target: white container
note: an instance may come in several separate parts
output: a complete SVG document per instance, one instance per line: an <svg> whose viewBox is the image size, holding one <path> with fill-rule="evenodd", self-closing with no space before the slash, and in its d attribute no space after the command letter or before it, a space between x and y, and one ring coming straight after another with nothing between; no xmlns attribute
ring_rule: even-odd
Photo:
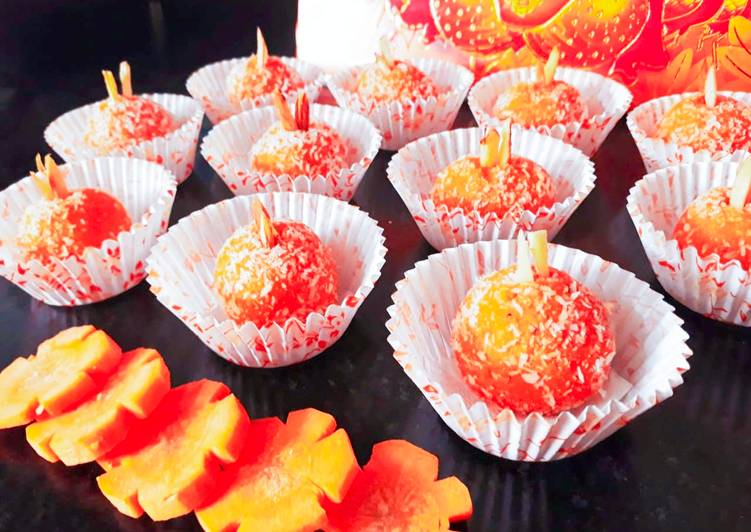
<svg viewBox="0 0 751 532"><path fill-rule="evenodd" d="M712 319L746 327L751 326L751 272L745 270L737 260L722 262L717 254L700 257L696 248L691 245L682 251L673 236L675 226L682 213L694 199L719 186L731 187L735 180L738 163L726 161L722 162L704 162L667 167L646 175L633 186L627 199L627 208L658 280L665 290L674 298L692 310Z"/></svg>
<svg viewBox="0 0 751 532"><path fill-rule="evenodd" d="M581 152L570 145L547 136L513 125L511 135L511 150L513 155L528 158L543 167L554 180L556 203L549 209L545 208L537 212L524 211L519 219L506 214L502 219L493 213L483 216L475 212L467 212L458 208L451 211L445 206L436 206L430 198L430 191L438 173L450 163L466 155L478 155L483 131L479 128L458 129L434 134L406 145L391 160L387 169L387 176L407 206L425 239L437 250L472 242L512 238L522 230L547 230L551 240L592 190L596 179L593 163Z"/></svg>
<svg viewBox="0 0 751 532"><path fill-rule="evenodd" d="M54 306L75 306L97 302L117 295L138 284L145 276L145 260L158 236L166 230L176 190L176 182L173 174L160 165L136 159L116 158L101 158L60 165L69 190L88 187L100 189L117 198L125 207L133 223L132 229L120 233L116 240L108 239L98 248L88 248L83 258L70 257L63 260L53 259L48 265L36 260L22 261L21 252L14 244L19 223L27 206L44 198L29 176L0 192L0 274L40 301Z"/></svg>
<svg viewBox="0 0 751 532"><path fill-rule="evenodd" d="M146 94L141 96L151 99L166 109L172 116L178 125L177 129L164 136L145 141L126 148L109 152L107 156L135 158L155 162L162 165L175 175L178 183L182 183L193 172L197 144L204 113L196 101L186 96L174 94ZM67 162L97 158L103 155L83 141L88 128L90 119L100 102L96 102L70 111L62 115L49 124L44 133L45 142Z"/></svg>
<svg viewBox="0 0 751 532"><path fill-rule="evenodd" d="M462 379L450 345L451 324L465 295L477 280L487 274L515 263L516 241L495 241L463 245L433 255L415 265L397 285L387 324L395 358L448 426L466 442L492 455L519 461L550 461L577 454L590 448L650 408L671 396L674 388L683 382L681 374L689 368L687 359L692 354L685 342L688 337L681 327L682 322L660 295L630 273L596 256L558 245L549 245L549 263L580 281L611 308L611 322L616 342L616 352L608 381L601 392L582 405L554 416L535 414L522 417L483 400Z"/></svg>
<svg viewBox="0 0 751 532"><path fill-rule="evenodd" d="M320 195L303 193L274 192L233 198L204 208L182 219L160 238L148 260L148 280L157 299L187 325L216 354L235 364L251 367L280 367L302 362L318 354L336 342L345 331L360 305L370 292L380 275L386 251L382 230L372 218L358 208L341 201ZM251 322L238 324L226 315L219 297L212 288L216 256L227 238L238 228L252 222L251 205L256 198L262 202L273 219L292 219L308 225L331 251L338 269L340 285L339 303L328 307L324 314L310 313L304 322L296 318L289 319L283 324L273 324L260 328Z"/></svg>
<svg viewBox="0 0 751 532"><path fill-rule="evenodd" d="M265 131L278 120L275 109L269 106L240 113L215 126L202 141L201 150L203 156L234 194L241 195L263 192L285 191L317 193L346 201L351 199L368 167L377 154L381 141L381 134L365 117L337 107L325 105L310 105L310 121L327 124L343 138L351 149L348 155L349 165L327 175L299 176L264 174L251 169L250 152L253 146Z"/></svg>
<svg viewBox="0 0 751 532"><path fill-rule="evenodd" d="M410 62L420 70L439 87L438 97L418 98L411 101L395 101L381 104L363 101L354 90L357 79L364 65L343 70L332 75L327 81L328 87L339 106L366 116L383 134L383 148L387 150L397 150L412 140L447 129L451 127L474 79L473 74L465 68L449 62L433 59L417 59Z"/></svg>

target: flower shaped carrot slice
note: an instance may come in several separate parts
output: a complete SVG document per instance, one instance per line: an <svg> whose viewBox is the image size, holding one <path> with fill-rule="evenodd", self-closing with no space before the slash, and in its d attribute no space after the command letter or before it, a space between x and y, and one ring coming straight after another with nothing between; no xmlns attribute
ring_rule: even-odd
<svg viewBox="0 0 751 532"><path fill-rule="evenodd" d="M333 416L313 409L290 412L285 425L277 417L252 421L246 446L240 459L228 469L224 479L226 490L196 512L200 524L206 531L253 531L278 532L294 530L317 530L326 526L326 513L322 506L325 501L340 502L359 469L348 437L342 428L337 430Z"/></svg>
<svg viewBox="0 0 751 532"><path fill-rule="evenodd" d="M438 461L437 457L403 440L388 440L375 445L369 462L357 477L342 503L327 507L330 525L328 529L342 532L367 530L434 531L449 530L449 523L468 518L472 512L472 502L466 486L454 476L438 480Z"/></svg>
<svg viewBox="0 0 751 532"><path fill-rule="evenodd" d="M221 468L238 460L250 426L249 417L240 403L224 384L207 380L200 380L172 389L148 418L138 422L131 428L129 437L97 462L107 471L97 478L100 490L120 512L132 517L140 517L145 511L153 520L165 520L189 513L201 504L214 490Z"/></svg>
<svg viewBox="0 0 751 532"><path fill-rule="evenodd" d="M153 411L170 388L170 374L160 354L156 350L140 348L124 354L118 368L106 381L100 391L70 411L55 417L33 423L26 428L27 440L39 455L52 462L60 460L70 466L95 460L109 451L123 440L136 420L145 418Z"/></svg>
<svg viewBox="0 0 751 532"><path fill-rule="evenodd" d="M36 354L26 358L20 357L16 359L0 373L0 428L21 426L50 415L59 415L99 390L104 380L115 370L121 359L122 353L120 348L106 333L89 325L64 330L41 344Z"/></svg>

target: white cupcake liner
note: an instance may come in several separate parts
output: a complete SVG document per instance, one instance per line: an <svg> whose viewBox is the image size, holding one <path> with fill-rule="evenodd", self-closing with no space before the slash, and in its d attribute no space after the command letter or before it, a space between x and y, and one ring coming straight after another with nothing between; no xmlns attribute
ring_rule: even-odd
<svg viewBox="0 0 751 532"><path fill-rule="evenodd" d="M712 189L720 186L731 187L735 179L738 163L725 161L721 162L704 162L668 167L647 175L634 185L628 197L627 207L653 269L660 283L672 297L694 311L715 320L751 327L751 272L744 269L738 260L723 262L716 253L701 258L693 245L681 251L673 235L676 223L691 201Z"/></svg>
<svg viewBox="0 0 751 532"><path fill-rule="evenodd" d="M266 107L243 112L224 121L212 129L202 142L201 153L234 194L241 195L262 192L287 191L316 193L347 201L351 199L367 169L377 154L381 141L381 134L365 117L334 106L311 105L310 114L311 121L321 122L330 126L345 139L350 148L347 160L354 161L348 166L328 175L299 176L264 174L250 168L250 151L259 138L270 126L278 121L274 107Z"/></svg>
<svg viewBox="0 0 751 532"><path fill-rule="evenodd" d="M59 166L66 177L66 184L71 190L88 187L100 189L114 196L123 203L133 223L132 229L119 233L116 240L108 239L98 248L89 248L83 258L70 257L63 260L53 259L48 265L36 260L22 261L20 250L14 245L19 223L27 206L42 200L42 196L29 176L0 192L0 274L40 301L54 306L77 306L105 300L121 293L138 284L145 276L145 260L158 235L166 231L176 189L176 182L173 174L160 165L140 160L117 157L74 162Z"/></svg>
<svg viewBox="0 0 751 532"><path fill-rule="evenodd" d="M160 238L148 260L148 281L158 300L179 318L213 351L230 362L247 367L280 367L302 362L320 353L338 340L349 325L360 305L370 292L380 275L386 251L382 230L372 218L357 208L335 199L319 195L294 192L276 192L232 198L204 208L182 219ZM256 198L263 203L273 219L292 219L307 224L332 251L340 280L340 303L329 306L323 314L311 313L304 322L296 318L288 319L283 325L273 324L260 328L251 322L239 324L228 318L217 294L212 289L215 258L224 242L237 228L252 222L251 205Z"/></svg>
<svg viewBox="0 0 751 532"><path fill-rule="evenodd" d="M583 405L554 416L535 414L522 417L483 400L463 381L450 346L451 324L464 297L473 284L484 275L515 263L516 241L495 241L464 245L435 254L420 262L398 283L389 312L389 342L395 350L394 356L448 426L468 443L494 456L523 461L550 461L577 454L593 446L653 406L671 396L674 388L683 382L681 374L689 368L687 359L692 354L684 341L689 337L681 328L682 322L660 295L630 273L596 256L562 246L550 245L550 264L576 278L612 307L611 320L616 341L616 351L608 381L602 391Z"/></svg>
<svg viewBox="0 0 751 532"><path fill-rule="evenodd" d="M240 112L272 104L272 95L268 94L257 98L243 101L238 104L229 101L227 87L227 78L233 68L249 58L245 57L220 61L204 66L191 74L186 83L187 92L199 102L212 124L216 124ZM325 74L321 69L310 63L295 58L281 57L282 61L301 75L305 87L286 96L288 100L295 101L303 89L306 93L310 102L315 102L319 92L325 81Z"/></svg>
<svg viewBox="0 0 751 532"><path fill-rule="evenodd" d="M479 155L479 143L484 130L477 128L458 129L439 133L414 141L403 148L391 159L387 169L387 176L407 206L425 239L437 250L472 242L511 238L523 231L546 229L551 240L593 189L596 181L593 162L577 149L561 141L513 125L511 136L512 154L530 159L548 171L555 183L555 205L537 212L525 211L518 220L509 215L500 218L495 214L482 215L457 208L451 211L445 206L436 206L430 198L430 191L438 173L454 160L469 154Z"/></svg>
<svg viewBox="0 0 751 532"><path fill-rule="evenodd" d="M152 100L164 107L173 117L179 126L176 130L166 135L107 153L106 156L136 158L158 163L162 165L175 175L178 184L183 182L193 172L197 144L204 113L196 101L186 96L174 94L144 94L143 96ZM49 124L44 133L45 142L67 162L102 157L101 153L84 143L84 137L88 129L89 119L95 111L100 102L96 102L70 111L62 115Z"/></svg>
<svg viewBox="0 0 751 532"><path fill-rule="evenodd" d="M727 160L735 162L740 162L750 155L748 151L739 150L733 153L727 152L711 153L707 150L695 151L689 147L666 142L660 139L651 137L656 133L658 125L665 113L682 100L700 94L694 92L666 96L647 101L634 108L627 116L627 125L636 143L644 163L647 172L653 172L661 168L674 165ZM718 94L739 100L751 106L751 92L736 92L722 91Z"/></svg>
<svg viewBox="0 0 751 532"><path fill-rule="evenodd" d="M475 77L468 69L446 61L425 58L415 60L411 63L429 77L440 89L437 97L419 98L409 102L393 102L382 104L362 101L353 90L362 65L343 70L329 77L327 84L338 105L367 117L383 134L383 149L396 150L413 140L451 127Z"/></svg>
<svg viewBox="0 0 751 532"><path fill-rule="evenodd" d="M612 129L628 109L633 99L633 95L626 86L611 79L596 73L578 69L559 67L554 78L566 82L578 89L587 110L587 116L581 121L556 124L552 126L539 126L535 128L538 132L564 141L575 146L589 156L593 155L599 148ZM527 67L501 71L481 79L469 92L468 103L475 119L480 126L499 126L502 122L492 114L492 109L499 95L517 83L537 81L536 67Z"/></svg>

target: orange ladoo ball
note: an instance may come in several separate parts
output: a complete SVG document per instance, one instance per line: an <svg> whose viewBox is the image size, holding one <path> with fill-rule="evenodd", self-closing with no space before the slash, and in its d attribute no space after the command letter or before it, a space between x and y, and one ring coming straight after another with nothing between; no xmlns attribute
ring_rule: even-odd
<svg viewBox="0 0 751 532"><path fill-rule="evenodd" d="M227 315L238 323L252 322L261 327L275 322L281 324L291 317L304 321L311 312L324 312L327 306L338 302L338 274L331 252L311 229L301 223L292 221L272 221L272 226L275 233L271 247L261 241L259 230L255 223L239 228L225 242L218 255L214 273L214 288L221 298Z"/></svg>
<svg viewBox="0 0 751 532"><path fill-rule="evenodd" d="M514 123L525 127L546 126L552 126L556 124L580 121L586 116L586 110L579 91L568 83L558 80L554 80L550 82L539 81L531 83L518 83L511 87L497 98L492 110L493 115L500 120L510 119Z"/></svg>
<svg viewBox="0 0 751 532"><path fill-rule="evenodd" d="M406 62L398 60L389 61L379 58L376 62L365 67L360 73L356 82L355 91L363 101L379 104L397 101L414 100L420 98L437 97L439 90L437 85L426 75L416 67Z"/></svg>
<svg viewBox="0 0 751 532"><path fill-rule="evenodd" d="M685 98L675 105L663 116L658 125L656 136L664 141L691 148L696 151L707 150L712 153L723 152L733 152L737 150L751 150L751 106L734 99L718 95L716 105L712 107L707 106L702 95Z"/></svg>
<svg viewBox="0 0 751 532"><path fill-rule="evenodd" d="M553 179L541 166L528 159L520 157L510 157L508 164L486 167L482 166L479 157L467 156L454 161L438 174L431 191L431 198L435 204L445 206L450 210L460 208L465 211L473 211L483 215L495 213L501 218L508 215L518 220L526 209L535 213L542 208L550 208L555 202Z"/></svg>
<svg viewBox="0 0 751 532"><path fill-rule="evenodd" d="M697 249L699 256L704 257L714 253L718 255L723 262L738 260L746 271L751 271L751 203L746 203L742 209L729 204L730 188L718 187L692 201L681 216L675 227L674 236L682 250L691 245Z"/></svg>
<svg viewBox="0 0 751 532"><path fill-rule="evenodd" d="M285 97L292 92L303 88L304 82L300 74L283 62L280 58L273 56L268 57L265 65L262 69L257 66L257 57L254 53L248 60L233 68L227 78L227 86L229 101L235 104L272 93L278 88Z"/></svg>
<svg viewBox="0 0 751 532"><path fill-rule="evenodd" d="M90 247L99 248L105 239L116 239L119 233L130 229L132 222L125 208L120 201L103 191L89 188L72 191L67 197L41 201L27 207L22 218L17 236L17 245L22 249L25 260L39 260L47 263L51 258L64 259L72 256L83 258L85 249Z"/></svg>
<svg viewBox="0 0 751 532"><path fill-rule="evenodd" d="M83 141L102 155L118 149L123 149L136 144L169 134L177 128L177 124L169 112L163 107L150 99L137 96L128 96L120 95L115 99L109 98L99 103L89 121L88 128Z"/></svg>
<svg viewBox="0 0 751 532"><path fill-rule="evenodd" d="M325 176L332 172L337 173L348 165L346 161L349 150L342 137L324 123L312 123L307 130L299 130L289 131L284 129L280 123L271 126L252 147L250 154L252 168L257 171L277 175L286 174L292 176Z"/></svg>
<svg viewBox="0 0 751 532"><path fill-rule="evenodd" d="M553 415L580 405L601 389L608 378L615 345L606 307L594 294L567 274L552 268L547 276L536 275L533 283L518 283L514 277L517 267L511 267L483 277L470 290L462 303L452 326L452 345L459 368L466 382L482 397L523 416L534 412L546 415Z"/></svg>

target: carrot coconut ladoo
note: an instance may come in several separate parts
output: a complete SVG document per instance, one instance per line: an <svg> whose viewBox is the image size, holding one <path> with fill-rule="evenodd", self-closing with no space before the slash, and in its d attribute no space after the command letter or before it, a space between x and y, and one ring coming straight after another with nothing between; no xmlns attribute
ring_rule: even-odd
<svg viewBox="0 0 751 532"><path fill-rule="evenodd" d="M510 156L511 136L510 123L499 130L490 129L481 140L481 156L465 156L453 162L438 174L431 190L431 198L436 206L444 206L451 210L458 208L468 212L476 212L483 216L494 212L499 218L510 215L518 219L525 210L536 212L542 208L551 207L555 202L553 181L550 175L540 166L527 158Z"/></svg>
<svg viewBox="0 0 751 532"><path fill-rule="evenodd" d="M582 120L586 115L586 109L578 89L563 81L554 79L560 57L559 48L554 48L544 66L539 65L537 71L537 80L531 83L525 82L517 83L499 95L493 106L492 113L495 117L501 120L509 119L514 123L527 127L546 126Z"/></svg>
<svg viewBox="0 0 751 532"><path fill-rule="evenodd" d="M226 79L229 101L237 105L244 100L251 100L258 97L271 94L277 89L285 95L303 88L304 82L300 74L286 64L278 57L269 55L266 43L260 28L257 28L257 52L246 60L232 69Z"/></svg>
<svg viewBox="0 0 751 532"><path fill-rule="evenodd" d="M219 252L214 271L214 289L221 298L227 315L238 323L253 322L259 327L274 323L282 323L291 318L297 318L304 321L309 313L316 312L323 313L328 306L338 301L338 274L331 252L310 228L299 222L288 220L271 220L266 210L257 199L252 203L253 223L238 229L226 240Z"/></svg>
<svg viewBox="0 0 751 532"><path fill-rule="evenodd" d="M696 151L707 150L712 153L721 152L733 152L737 150L751 150L751 106L735 99L717 94L715 71L714 66L710 66L706 78L704 94L685 98L668 110L659 122L655 136L667 142L689 147Z"/></svg>
<svg viewBox="0 0 751 532"><path fill-rule="evenodd" d="M327 504L329 526L325 529L336 532L377 531L447 531L451 522L466 520L472 513L472 502L466 486L455 476L437 480L439 465L437 457L403 440L389 440L376 444L373 448L371 459L356 478L341 504Z"/></svg>
<svg viewBox="0 0 751 532"><path fill-rule="evenodd" d="M177 129L177 124L171 114L162 106L146 97L133 95L130 66L127 62L121 62L119 71L122 93L118 92L117 84L111 71L107 70L102 71L108 94L108 98L99 103L89 120L88 128L83 142L102 155L168 134Z"/></svg>
<svg viewBox="0 0 751 532"><path fill-rule="evenodd" d="M23 214L16 237L16 244L21 251L25 260L39 260L47 263L51 258L63 259L73 256L82 258L86 249L90 247L98 248L105 239L116 239L119 232L129 230L132 224L129 215L120 201L103 191L92 188L84 188L71 191L67 188L63 174L50 155L46 156L43 164L40 154L36 156L37 173L31 173L32 179L44 196L44 199L28 206Z"/></svg>
<svg viewBox="0 0 751 532"><path fill-rule="evenodd" d="M341 502L359 470L348 436L343 429L337 429L333 416L313 409L290 412L285 425L277 417L252 421L243 453L236 463L226 469L220 482L226 484L226 489L204 507L196 511L197 519L205 531L222 532L229 530L279 532L298 530L316 530L327 527L326 513L322 505L326 501Z"/></svg>
<svg viewBox="0 0 751 532"><path fill-rule="evenodd" d="M673 236L677 241L681 250L693 245L701 258L716 253L722 262L738 260L745 271L751 271L751 193L751 158L747 158L738 168L735 181L732 187L717 187L692 201L683 213L676 224Z"/></svg>
<svg viewBox="0 0 751 532"><path fill-rule="evenodd" d="M295 116L291 113L281 93L277 89L274 93L274 103L279 121L268 128L253 146L250 152L251 166L256 171L275 175L306 176L326 175L338 171L347 166L346 158L349 150L342 137L326 124L315 122L310 123L308 98L304 92L300 94L296 102Z"/></svg>
<svg viewBox="0 0 751 532"><path fill-rule="evenodd" d="M120 362L122 354L120 347L104 332L89 325L64 330L39 345L36 355L17 358L0 373L0 429L25 425L35 420L61 414L99 391L108 377L116 368Z"/></svg>
<svg viewBox="0 0 751 532"><path fill-rule="evenodd" d="M545 231L530 234L535 267L530 262L529 245L520 234L517 264L483 277L470 290L461 304L452 325L451 343L461 374L471 388L483 398L523 416L532 413L553 415L580 405L601 389L609 376L610 363L615 353L615 343L606 307L591 291L566 273L548 266Z"/></svg>

